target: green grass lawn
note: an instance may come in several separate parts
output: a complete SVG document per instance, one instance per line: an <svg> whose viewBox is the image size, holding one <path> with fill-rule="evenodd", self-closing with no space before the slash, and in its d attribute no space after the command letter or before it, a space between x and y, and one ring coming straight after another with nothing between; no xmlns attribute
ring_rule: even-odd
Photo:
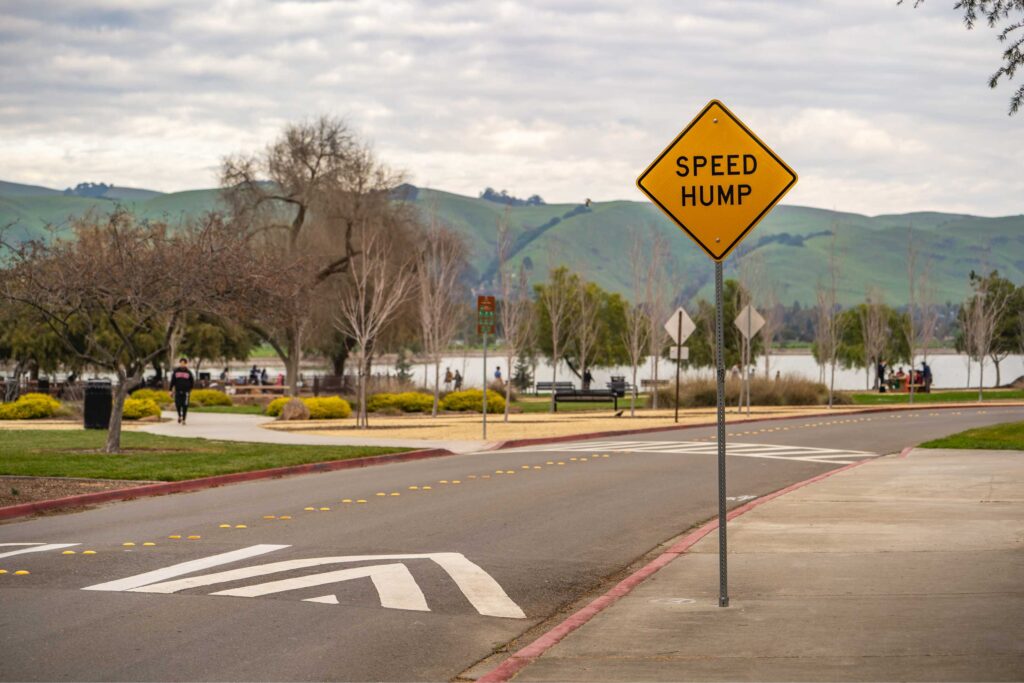
<svg viewBox="0 0 1024 683"><path fill-rule="evenodd" d="M0 475L73 477L142 480L177 481L215 475L292 465L355 458L410 450L399 448L260 444L158 436L144 433L126 432L122 434L122 447L128 451L117 456L97 452L105 443L106 433L101 431L11 430L0 433Z"/></svg>
<svg viewBox="0 0 1024 683"><path fill-rule="evenodd" d="M914 393L914 403L972 402L977 401L978 393L975 388L974 390L941 391L929 393ZM882 394L871 392L851 393L854 405L878 405L901 404L909 403L909 394L899 393L888 393ZM1024 390L985 390L984 395L985 400L1024 400Z"/></svg>
<svg viewBox="0 0 1024 683"><path fill-rule="evenodd" d="M921 444L922 448L980 449L1011 450L1024 450L1024 421L989 426L970 430Z"/></svg>
<svg viewBox="0 0 1024 683"><path fill-rule="evenodd" d="M189 407L189 413L218 413L235 414L262 415L264 408L258 405L209 406L203 407L194 405ZM164 408L168 410L173 410L173 405L169 405Z"/></svg>
<svg viewBox="0 0 1024 683"><path fill-rule="evenodd" d="M601 411L606 412L613 410L614 406L612 401L606 402L596 402L590 403L586 402L574 403L563 402L558 404L558 412L565 412ZM518 408L522 413L539 413L548 412L550 407L550 397L530 398L521 398L512 404L514 408ZM646 408L648 398L645 394L637 397L636 408ZM629 397L619 399L618 406L620 410L629 408Z"/></svg>

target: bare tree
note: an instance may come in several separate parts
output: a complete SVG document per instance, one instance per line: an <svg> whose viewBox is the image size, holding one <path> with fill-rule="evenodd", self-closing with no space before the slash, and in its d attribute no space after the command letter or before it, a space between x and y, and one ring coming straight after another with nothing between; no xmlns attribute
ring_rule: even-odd
<svg viewBox="0 0 1024 683"><path fill-rule="evenodd" d="M367 429L367 389L375 343L393 317L413 291L415 280L412 260L393 253L385 242L379 231L364 231L357 242L360 256L352 261L347 285L341 289L335 321L340 331L354 339L359 353L357 426Z"/></svg>
<svg viewBox="0 0 1024 683"><path fill-rule="evenodd" d="M918 252L914 243L912 226L908 226L907 270L908 276L908 309L904 321L903 332L906 339L909 351L909 362L910 368L908 384L909 388L909 403L913 404L915 385L914 379L915 351L919 335L919 328L917 314L917 277L916 273Z"/></svg>
<svg viewBox="0 0 1024 683"><path fill-rule="evenodd" d="M920 340L923 358L923 362L927 364L929 347L934 338L939 319L939 311L936 299L936 290L931 274L931 262L927 261L921 269L917 287L919 318Z"/></svg>
<svg viewBox="0 0 1024 683"><path fill-rule="evenodd" d="M829 277L827 282L818 282L816 293L817 306L816 313L816 341L818 352L818 359L822 366L827 362L830 366L828 407L832 408L834 404L834 385L840 333L840 322L838 313L837 290L839 267L836 257L835 237L833 233L829 256Z"/></svg>
<svg viewBox="0 0 1024 683"><path fill-rule="evenodd" d="M630 416L635 418L635 405L637 393L637 380L638 368L649 351L649 343L651 326L644 305L646 291L647 267L647 256L641 236L638 231L634 231L630 254L631 294L632 302L628 304L626 311L626 324L621 333L624 345L630 358L632 391L630 397Z"/></svg>
<svg viewBox="0 0 1024 683"><path fill-rule="evenodd" d="M884 304L883 295L880 289L873 287L868 290L864 305L859 311L861 327L862 340L865 356L870 368L876 368L875 388L878 389L884 378L878 376L877 369L888 344L889 326L887 309ZM870 378L870 369L867 377ZM869 383L870 379L865 380Z"/></svg>
<svg viewBox="0 0 1024 683"><path fill-rule="evenodd" d="M774 281L769 280L765 282L761 293L763 325L760 332L762 338L763 352L765 363L764 373L767 380L770 375L770 365L774 347L774 343L783 325L783 314L778 297L778 293Z"/></svg>
<svg viewBox="0 0 1024 683"><path fill-rule="evenodd" d="M995 276L971 278L975 292L968 304L968 312L971 318L972 345L979 361L979 389L978 400L983 401L984 375L985 358L991 353L997 326L1009 301L1006 291L1002 288L994 286Z"/></svg>
<svg viewBox="0 0 1024 683"><path fill-rule="evenodd" d="M571 317L576 300L575 289L566 268L555 267L549 270L548 282L540 290L540 301L546 310L550 329L551 341L552 386L550 412L555 412L555 386L557 382L557 370L567 339Z"/></svg>
<svg viewBox="0 0 1024 683"><path fill-rule="evenodd" d="M660 356L667 339L667 334L663 326L670 315L671 299L670 277L667 256L671 252L666 237L652 229L648 255L648 267L645 280L645 288L644 307L648 316L650 353L652 365L652 409L658 409L658 389Z"/></svg>
<svg viewBox="0 0 1024 683"><path fill-rule="evenodd" d="M90 216L74 221L75 240L41 240L4 244L11 266L0 271L0 298L22 304L35 311L70 353L88 365L111 372L118 378L104 453L119 453L124 400L132 387L138 385L148 364L168 353L175 331L187 312L205 310L214 312L231 310L249 294L252 278L260 272L249 263L246 240L215 215L172 231L163 223L140 224L129 212L119 210L102 219Z"/></svg>
<svg viewBox="0 0 1024 683"><path fill-rule="evenodd" d="M308 342L316 303L325 296L324 290L333 279L347 271L358 251L354 245L360 232L384 213L403 210L390 202L389 193L402 178L377 162L372 152L342 120L322 116L311 122L287 125L280 137L259 154L230 156L223 161L221 176L222 193L238 221L244 224L254 242L277 261L276 291L264 291L267 304L250 312L249 327L272 346L284 364L291 394L298 394L299 368L304 348Z"/></svg>
<svg viewBox="0 0 1024 683"><path fill-rule="evenodd" d="M502 217L498 222L498 273L502 299L500 314L506 354L506 367L510 378L505 384L506 395L504 421L508 423L511 406L512 374L513 361L529 346L533 331L532 307L529 293L527 276L525 268L521 263L517 271L513 271L508 261L513 241L509 226L509 212L507 208Z"/></svg>
<svg viewBox="0 0 1024 683"><path fill-rule="evenodd" d="M601 300L595 286L585 280L581 279L575 290L575 314L573 321L580 376L585 377L588 369L593 360L599 339L599 316L601 304Z"/></svg>
<svg viewBox="0 0 1024 683"><path fill-rule="evenodd" d="M459 296L458 281L466 266L466 248L464 240L456 233L442 226L437 219L436 212L432 212L429 225L424 233L416 264L418 291L419 315L424 349L434 364L434 378L432 416L437 417L439 406L441 354L448 348L458 328L460 321L459 311L462 297Z"/></svg>

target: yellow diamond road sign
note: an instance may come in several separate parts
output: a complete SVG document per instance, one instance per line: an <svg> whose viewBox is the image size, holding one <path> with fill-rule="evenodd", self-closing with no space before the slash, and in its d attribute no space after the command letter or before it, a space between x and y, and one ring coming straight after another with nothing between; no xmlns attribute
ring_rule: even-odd
<svg viewBox="0 0 1024 683"><path fill-rule="evenodd" d="M713 99L637 179L638 187L704 249L713 260L722 261L797 181L797 174L719 101Z"/></svg>

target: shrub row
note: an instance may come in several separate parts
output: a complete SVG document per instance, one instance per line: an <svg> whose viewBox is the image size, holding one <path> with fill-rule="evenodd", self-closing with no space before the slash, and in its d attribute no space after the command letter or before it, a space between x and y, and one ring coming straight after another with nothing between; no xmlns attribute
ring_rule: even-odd
<svg viewBox="0 0 1024 683"><path fill-rule="evenodd" d="M310 419L343 419L349 417L352 411L349 403L340 397L306 398L301 399L306 406L310 413ZM285 405L292 397L280 397L270 402L264 411L267 416L278 417Z"/></svg>
<svg viewBox="0 0 1024 683"><path fill-rule="evenodd" d="M191 392L190 404L196 406L232 406L232 399L222 391L209 389L197 389ZM167 391L144 388L131 393L131 398L138 400L150 400L162 407L169 405L173 399Z"/></svg>
<svg viewBox="0 0 1024 683"><path fill-rule="evenodd" d="M404 392L400 393L378 393L369 398L367 402L367 412L399 411L407 413L416 413L431 412L433 407L433 395L417 392Z"/></svg>
<svg viewBox="0 0 1024 683"><path fill-rule="evenodd" d="M136 391L131 397L125 399L122 416L124 420L137 420L146 417L159 417L161 413L161 406L154 400L150 398L135 398Z"/></svg>
<svg viewBox="0 0 1024 683"><path fill-rule="evenodd" d="M21 396L14 402L0 404L0 420L40 419L53 417L61 407L60 402L46 394L28 393Z"/></svg>
<svg viewBox="0 0 1024 683"><path fill-rule="evenodd" d="M442 400L442 408L449 411L466 412L464 411L482 412L483 392L478 389L470 389L462 391L449 393ZM487 413L502 413L505 409L505 402L503 397L495 391L487 390Z"/></svg>
<svg viewBox="0 0 1024 683"><path fill-rule="evenodd" d="M776 380L760 378L751 379L751 405L772 406L797 406L826 404L828 400L828 389L826 385L797 377L786 376ZM712 407L717 405L717 392L716 383L713 378L699 378L680 382L679 401L680 407ZM742 385L740 381L732 379L726 382L725 402L734 405L738 402ZM675 407L675 385L658 389L659 406ZM836 392L833 403L840 404L848 404L852 402L848 395Z"/></svg>

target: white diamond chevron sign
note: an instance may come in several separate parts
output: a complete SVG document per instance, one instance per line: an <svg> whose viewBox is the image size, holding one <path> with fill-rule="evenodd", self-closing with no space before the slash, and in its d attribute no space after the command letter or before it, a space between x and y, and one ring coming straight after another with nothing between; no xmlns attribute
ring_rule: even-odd
<svg viewBox="0 0 1024 683"><path fill-rule="evenodd" d="M748 304L743 309L736 318L734 322L736 326L744 337L749 339L759 331L763 326L765 322L763 318L753 307Z"/></svg>
<svg viewBox="0 0 1024 683"><path fill-rule="evenodd" d="M664 328L668 333L675 344L683 344L695 329L695 325L684 309L680 307L672 315L665 324Z"/></svg>

